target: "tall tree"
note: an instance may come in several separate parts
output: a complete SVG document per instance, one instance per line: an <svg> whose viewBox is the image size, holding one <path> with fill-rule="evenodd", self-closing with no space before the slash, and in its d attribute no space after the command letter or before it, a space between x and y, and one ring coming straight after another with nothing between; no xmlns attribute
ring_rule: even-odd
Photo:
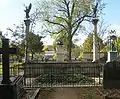
<svg viewBox="0 0 120 99"><path fill-rule="evenodd" d="M18 61L20 58L20 61L23 56L24 58L25 48L24 50L25 44L23 42L25 38L24 29L24 25L23 24L17 25L16 26L15 23L13 28L8 27L7 30L8 30L6 34L6 35L10 35L10 46L15 47L18 49L18 53L16 54Z"/></svg>
<svg viewBox="0 0 120 99"><path fill-rule="evenodd" d="M43 46L43 42L41 41L42 37L43 36L39 36L37 33L37 35L31 32L30 31L28 38L28 47L29 51L32 55L32 59L35 58L33 56L35 53L39 53L42 52Z"/></svg>
<svg viewBox="0 0 120 99"><path fill-rule="evenodd" d="M11 40L10 38L11 42L11 46L13 46L17 48L18 48L19 53L18 54L17 56L20 57L22 56L23 57L25 53L25 45L26 47L25 42L25 37L24 28L23 24L22 24L18 26L14 25L16 27L14 29L10 28L7 28L8 32L9 30L8 34L8 36L10 32L11 34ZM44 37L35 34L31 32L29 33L28 34L28 40L27 38L28 45L27 45L29 50L28 53L29 51L32 55L32 57L33 59L33 55L36 53L38 53L42 51L43 46L43 42L40 40Z"/></svg>
<svg viewBox="0 0 120 99"><path fill-rule="evenodd" d="M93 32L92 34L91 32L85 40L83 44L83 51L86 52L92 52L93 48ZM104 47L105 46L102 39L97 35L97 41L99 45L99 48L98 48L100 52Z"/></svg>
<svg viewBox="0 0 120 99"><path fill-rule="evenodd" d="M65 31L67 35L67 48L68 56L68 60L71 60L71 54L72 40L73 36L80 31L81 27L81 23L85 20L89 20L87 19L90 18L92 13L90 7L94 2L94 0L53 0L51 1L53 5L51 6L49 2L49 5L47 5L49 9L47 15L48 13L48 15L45 20L45 21L49 23L49 25L51 24L55 27L51 29L56 29L60 28L60 29Z"/></svg>

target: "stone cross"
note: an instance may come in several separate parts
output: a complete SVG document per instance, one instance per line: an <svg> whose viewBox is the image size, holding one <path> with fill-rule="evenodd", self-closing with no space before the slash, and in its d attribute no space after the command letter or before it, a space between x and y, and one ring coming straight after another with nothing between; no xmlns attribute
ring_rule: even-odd
<svg viewBox="0 0 120 99"><path fill-rule="evenodd" d="M16 48L9 48L9 40L4 38L3 40L2 38L2 48L0 48L0 54L2 54L2 73L3 79L2 80L2 84L10 84L10 74L9 70L10 72L9 61L9 54L14 54L18 51L17 50Z"/></svg>

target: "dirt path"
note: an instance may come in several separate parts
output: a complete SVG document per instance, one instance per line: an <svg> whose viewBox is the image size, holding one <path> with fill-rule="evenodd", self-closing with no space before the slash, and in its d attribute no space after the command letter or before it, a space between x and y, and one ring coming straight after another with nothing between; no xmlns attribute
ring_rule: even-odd
<svg viewBox="0 0 120 99"><path fill-rule="evenodd" d="M53 88L55 89L45 90L40 91L40 93L38 97L35 99L103 99L100 95L96 93L96 89L86 88Z"/></svg>
<svg viewBox="0 0 120 99"><path fill-rule="evenodd" d="M56 88L55 92L56 90L56 92L53 97L53 99L79 99L78 90L71 88Z"/></svg>

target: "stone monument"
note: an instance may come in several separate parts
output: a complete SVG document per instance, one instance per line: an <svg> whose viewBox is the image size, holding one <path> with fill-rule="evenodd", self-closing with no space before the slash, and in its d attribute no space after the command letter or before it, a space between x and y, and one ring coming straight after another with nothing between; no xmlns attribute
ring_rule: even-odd
<svg viewBox="0 0 120 99"><path fill-rule="evenodd" d="M115 44L116 40L115 29L114 31L112 30L111 29L110 34L108 38L108 51L109 49L108 53L108 57L107 62L110 62L116 59L117 57L117 46Z"/></svg>
<svg viewBox="0 0 120 99"><path fill-rule="evenodd" d="M9 54L13 54L16 53L16 48L9 48L9 40L4 38L2 40L2 48L0 50L0 54L2 54L2 66L3 64L2 69L2 81L0 87L0 98L3 99L8 99L9 96L9 99L17 99L14 91L15 89L14 90L15 87L11 81L10 79L10 75L9 60Z"/></svg>
<svg viewBox="0 0 120 99"><path fill-rule="evenodd" d="M98 21L97 14L98 3L98 1L93 9L93 17L92 22L94 27L93 38L93 62L97 61L98 59L98 48L97 35L97 25Z"/></svg>
<svg viewBox="0 0 120 99"><path fill-rule="evenodd" d="M120 93L119 95L120 91L120 75L119 77L120 73L120 62L116 60L117 58L117 47L115 43L116 43L116 39L115 30L114 31L112 30L111 29L110 34L108 37L108 51L109 49L108 54L108 58L106 64L104 65L103 76L103 84L105 99L120 99Z"/></svg>
<svg viewBox="0 0 120 99"><path fill-rule="evenodd" d="M64 62L64 58L65 54L64 56L65 52L63 47L63 43L61 38L60 37L57 41L57 45L56 54L56 61L59 62Z"/></svg>
<svg viewBox="0 0 120 99"><path fill-rule="evenodd" d="M27 58L29 58L28 51L28 36L30 24L31 21L30 20L29 12L30 12L32 6L31 2L28 7L27 6L25 10L26 16L26 20L24 20L26 28L25 32L26 34L25 40L26 38L25 45L26 45L25 52L25 61L26 63L29 59Z"/></svg>

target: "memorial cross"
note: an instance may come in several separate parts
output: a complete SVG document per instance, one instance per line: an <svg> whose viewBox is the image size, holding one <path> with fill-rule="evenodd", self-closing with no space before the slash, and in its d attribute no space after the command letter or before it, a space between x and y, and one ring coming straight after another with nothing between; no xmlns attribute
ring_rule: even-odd
<svg viewBox="0 0 120 99"><path fill-rule="evenodd" d="M10 71L9 58L9 54L14 54L18 51L17 50L16 48L9 48L9 39L7 39L3 38L2 41L2 48L0 48L0 54L2 54L2 77L3 75L2 80L2 84L10 84L11 80L10 82Z"/></svg>

